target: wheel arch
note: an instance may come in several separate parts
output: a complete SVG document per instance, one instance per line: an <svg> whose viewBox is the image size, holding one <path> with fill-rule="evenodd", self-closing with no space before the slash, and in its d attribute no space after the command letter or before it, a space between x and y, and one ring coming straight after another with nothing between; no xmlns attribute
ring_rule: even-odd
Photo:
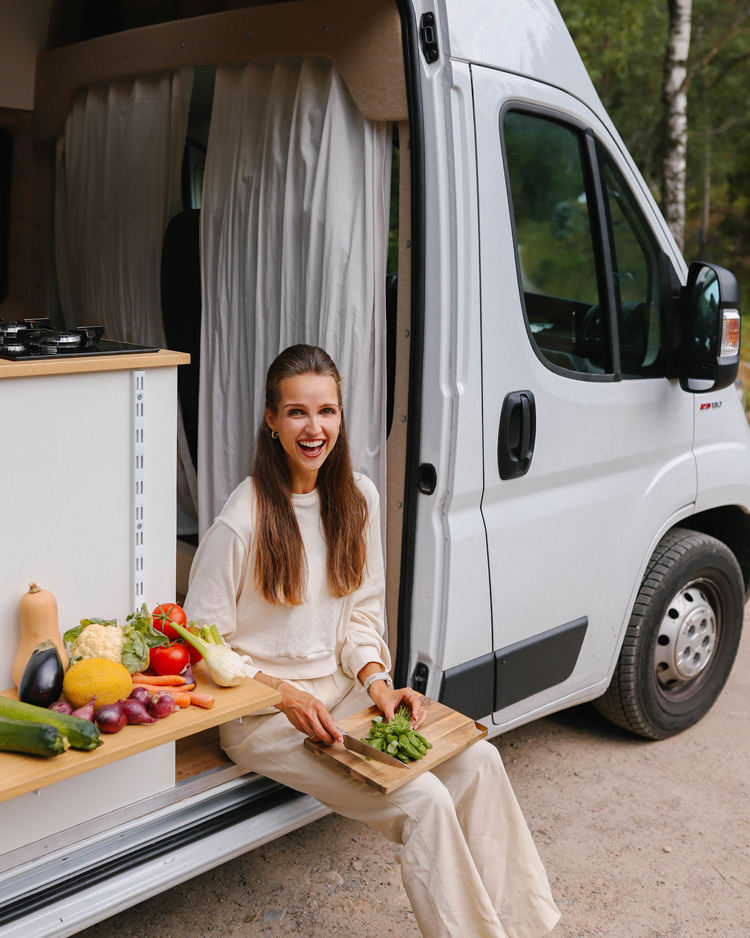
<svg viewBox="0 0 750 938"><path fill-rule="evenodd" d="M744 507L737 505L724 505L702 511L681 519L673 526L686 528L709 535L724 543L734 554L741 569L745 586L745 599L750 598L750 514Z"/></svg>

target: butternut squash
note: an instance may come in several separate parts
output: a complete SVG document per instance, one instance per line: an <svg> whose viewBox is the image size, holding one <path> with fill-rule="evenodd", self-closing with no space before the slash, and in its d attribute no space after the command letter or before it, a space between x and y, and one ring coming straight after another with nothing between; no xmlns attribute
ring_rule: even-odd
<svg viewBox="0 0 750 938"><path fill-rule="evenodd" d="M21 629L21 637L19 647L12 668L12 678L16 687L19 685L24 669L37 645L46 639L50 639L58 649L63 665L67 669L69 659L59 632L57 603L52 593L39 587L34 583L30 583L28 592L23 595L19 603L19 617Z"/></svg>

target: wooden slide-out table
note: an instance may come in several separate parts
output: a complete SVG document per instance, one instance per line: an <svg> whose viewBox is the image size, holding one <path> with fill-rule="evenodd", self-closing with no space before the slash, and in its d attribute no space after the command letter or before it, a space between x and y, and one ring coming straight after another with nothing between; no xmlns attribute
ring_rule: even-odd
<svg viewBox="0 0 750 938"><path fill-rule="evenodd" d="M248 677L240 687L219 688L209 679L197 678L196 692L209 693L216 699L213 708L205 709L192 705L173 713L153 724L129 725L116 734L101 733L103 744L91 752L70 748L64 753L50 757L40 757L0 751L0 802L44 787L171 741L180 740L238 718L274 705L282 699L280 693ZM1 691L3 696L17 699L16 689Z"/></svg>

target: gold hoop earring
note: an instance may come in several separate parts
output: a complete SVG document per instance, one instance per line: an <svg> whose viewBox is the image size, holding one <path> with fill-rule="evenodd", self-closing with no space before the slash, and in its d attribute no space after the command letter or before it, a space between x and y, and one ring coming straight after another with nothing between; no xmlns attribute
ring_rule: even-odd
<svg viewBox="0 0 750 938"><path fill-rule="evenodd" d="M278 439L279 437L278 431L274 430L272 430L271 434L273 439Z"/></svg>

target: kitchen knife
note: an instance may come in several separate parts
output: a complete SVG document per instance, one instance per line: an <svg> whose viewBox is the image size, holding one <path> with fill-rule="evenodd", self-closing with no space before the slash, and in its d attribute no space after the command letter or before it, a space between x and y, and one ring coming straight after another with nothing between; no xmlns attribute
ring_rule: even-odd
<svg viewBox="0 0 750 938"><path fill-rule="evenodd" d="M375 748L348 734L339 728L339 730L342 734L345 748L358 754L390 766L409 768L408 764L401 761L390 755Z"/></svg>

